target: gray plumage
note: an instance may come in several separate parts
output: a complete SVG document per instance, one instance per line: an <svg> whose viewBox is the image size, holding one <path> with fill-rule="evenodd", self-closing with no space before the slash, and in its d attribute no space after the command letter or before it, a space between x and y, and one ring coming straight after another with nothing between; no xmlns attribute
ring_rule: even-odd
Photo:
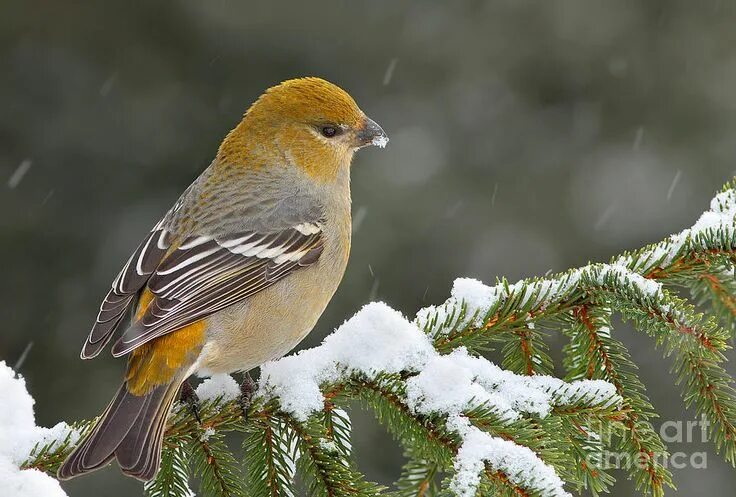
<svg viewBox="0 0 736 497"><path fill-rule="evenodd" d="M56 476L62 480L103 467L113 459L117 460L124 473L144 481L150 480L158 470L163 432L170 407L177 396L180 386L179 381L171 384L159 386L144 396L137 396L130 393L123 384L91 432L63 463Z"/></svg>

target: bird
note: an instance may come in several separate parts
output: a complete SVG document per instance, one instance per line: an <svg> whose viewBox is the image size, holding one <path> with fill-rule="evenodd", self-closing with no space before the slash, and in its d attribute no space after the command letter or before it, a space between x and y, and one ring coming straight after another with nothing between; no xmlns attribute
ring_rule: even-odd
<svg viewBox="0 0 736 497"><path fill-rule="evenodd" d="M153 480L159 468L162 444L168 414L188 377L248 371L288 353L311 331L335 293L345 271L351 246L350 164L356 151L371 144L384 148L389 139L383 129L360 109L354 99L340 87L316 76L291 79L269 88L247 109L241 121L226 135L210 165L203 171L145 237L122 268L102 302L94 324L82 348L81 359L93 359L111 343L113 357L128 357L122 385L97 421L61 465L56 476L64 480L102 468L115 460L123 473L143 481Z"/></svg>

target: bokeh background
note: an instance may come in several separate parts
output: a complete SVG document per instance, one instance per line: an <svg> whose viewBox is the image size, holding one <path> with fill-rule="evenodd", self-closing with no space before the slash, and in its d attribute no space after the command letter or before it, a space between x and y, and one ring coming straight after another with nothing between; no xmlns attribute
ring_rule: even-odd
<svg viewBox="0 0 736 497"><path fill-rule="evenodd" d="M660 239L693 223L714 193L736 171L736 5L728 1L648 0L482 1L260 2L225 1L95 2L3 0L0 22L0 255L2 261L0 357L13 365L32 342L22 369L37 400L37 418L42 425L93 416L107 403L119 380L122 364L107 356L90 363L78 360L79 349L109 284L137 242L213 157L220 140L263 89L283 79L316 74L338 83L353 94L366 112L383 125L392 139L387 149L361 151L353 167L355 234L351 261L342 287L305 346L313 345L369 300L380 299L410 315L424 305L444 301L455 276L473 276L490 283L502 275L514 280L609 258L616 253ZM669 371L650 341L622 326L617 332L630 347L656 408L666 420L689 420ZM355 413L355 444L363 469L370 477L387 483L397 476L402 459L393 442L370 417ZM708 469L675 470L680 495L725 495L736 484L736 473L705 444L673 445L672 450L708 451ZM110 469L64 485L73 497L139 495L139 484ZM631 496L632 484L621 480L613 495Z"/></svg>

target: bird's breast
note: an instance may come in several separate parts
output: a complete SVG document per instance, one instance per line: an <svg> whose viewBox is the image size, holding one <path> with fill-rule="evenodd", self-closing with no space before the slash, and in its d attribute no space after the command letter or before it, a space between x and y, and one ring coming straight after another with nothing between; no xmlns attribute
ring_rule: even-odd
<svg viewBox="0 0 736 497"><path fill-rule="evenodd" d="M199 360L200 374L225 373L249 370L266 362L283 356L295 347L312 330L334 294L343 276L347 264L351 235L345 233L345 226L325 226L325 249L319 259L314 265L300 269L244 301L221 311L209 318L208 337Z"/></svg>

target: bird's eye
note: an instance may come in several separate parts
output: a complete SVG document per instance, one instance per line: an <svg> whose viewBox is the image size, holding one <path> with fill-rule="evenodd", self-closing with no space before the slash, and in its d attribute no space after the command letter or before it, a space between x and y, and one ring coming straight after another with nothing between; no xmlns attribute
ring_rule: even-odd
<svg viewBox="0 0 736 497"><path fill-rule="evenodd" d="M339 134L339 130L337 127L333 126L322 126L321 131L322 135L328 138L330 138L334 137Z"/></svg>

